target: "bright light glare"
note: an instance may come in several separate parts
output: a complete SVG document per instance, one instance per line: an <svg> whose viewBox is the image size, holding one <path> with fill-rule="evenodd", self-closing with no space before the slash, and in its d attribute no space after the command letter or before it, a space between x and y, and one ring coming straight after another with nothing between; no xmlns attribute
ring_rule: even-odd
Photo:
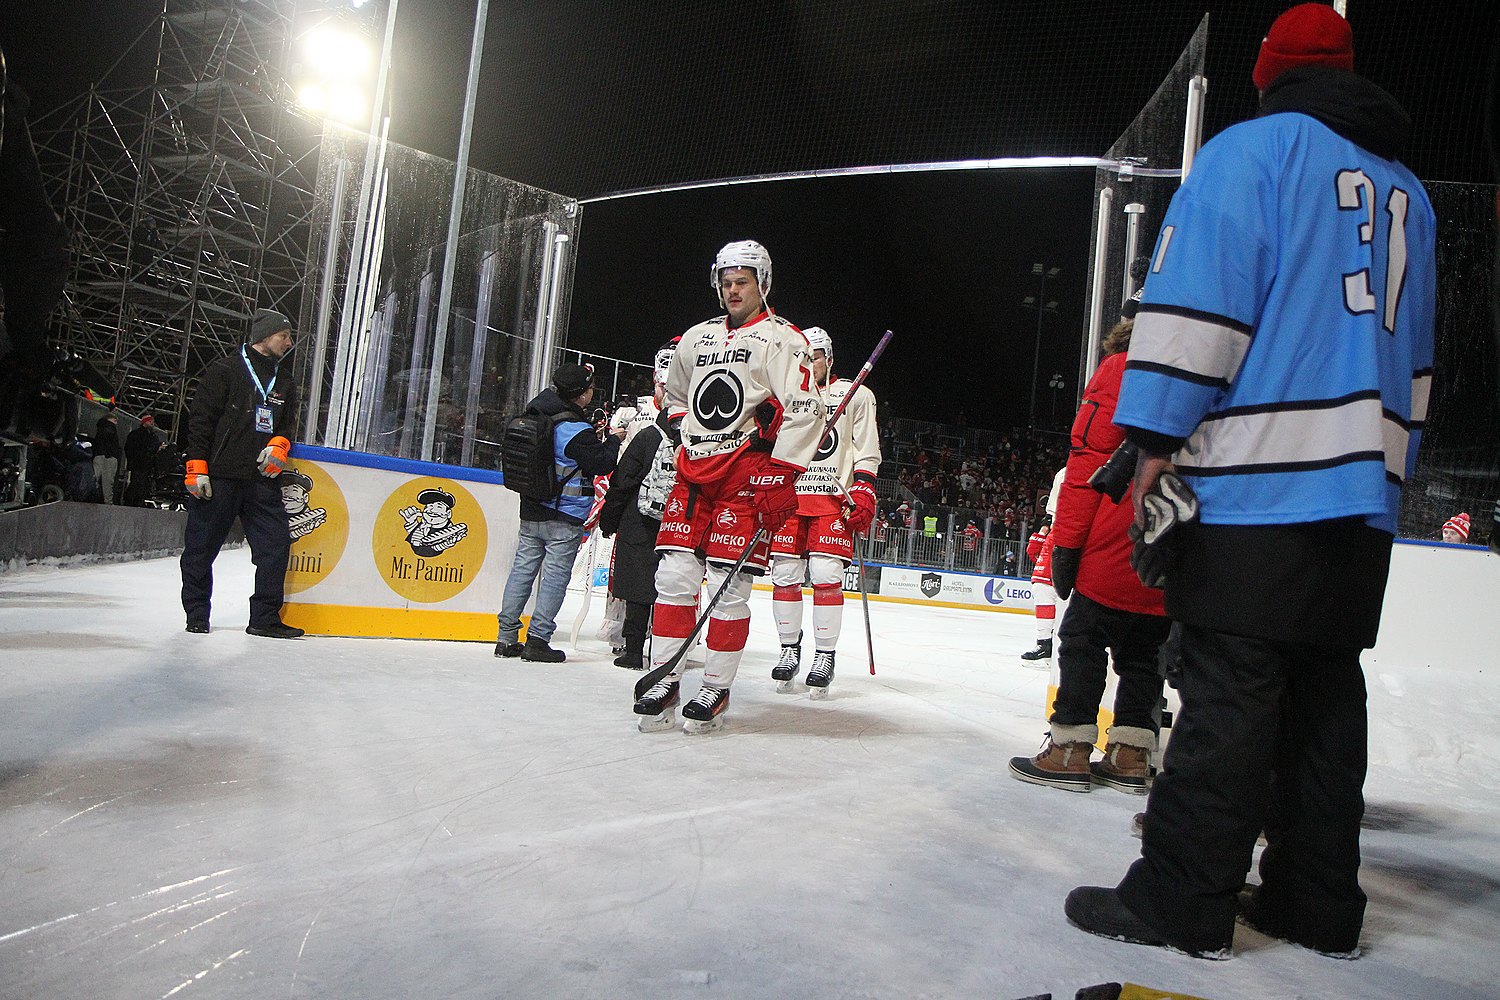
<svg viewBox="0 0 1500 1000"><path fill-rule="evenodd" d="M341 88L332 95L329 101L327 111L328 116L350 124L359 124L368 116L368 110L365 96L356 89L348 88Z"/></svg>
<svg viewBox="0 0 1500 1000"><path fill-rule="evenodd" d="M300 88L297 95L297 100L299 105L309 111L320 114L326 110L328 102L327 97L322 88L314 84L307 84Z"/></svg>
<svg viewBox="0 0 1500 1000"><path fill-rule="evenodd" d="M373 55L369 46L357 35L332 23L326 23L308 31L303 40L303 51L311 70L328 79L358 79L368 75L373 65Z"/></svg>

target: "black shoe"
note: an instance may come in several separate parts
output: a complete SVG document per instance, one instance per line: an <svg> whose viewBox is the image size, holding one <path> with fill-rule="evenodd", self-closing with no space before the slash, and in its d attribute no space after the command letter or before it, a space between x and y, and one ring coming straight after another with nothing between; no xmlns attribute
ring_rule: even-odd
<svg viewBox="0 0 1500 1000"><path fill-rule="evenodd" d="M1260 886L1246 885L1237 896L1238 921L1267 936L1307 948L1325 956L1345 960L1353 960L1361 957L1356 933L1352 939L1335 940L1333 936L1315 940L1292 932L1283 918L1276 915L1263 899Z"/></svg>
<svg viewBox="0 0 1500 1000"><path fill-rule="evenodd" d="M528 638L520 654L523 661L551 663L562 662L566 660L565 652L552 648L545 640L534 638Z"/></svg>
<svg viewBox="0 0 1500 1000"><path fill-rule="evenodd" d="M1033 649L1025 653L1021 654L1021 659L1028 661L1035 661L1051 658L1053 650L1053 639L1046 639L1038 640L1038 645Z"/></svg>
<svg viewBox="0 0 1500 1000"><path fill-rule="evenodd" d="M208 620L189 620L186 624L185 631L189 633L202 634L206 634L210 632L210 626Z"/></svg>
<svg viewBox="0 0 1500 1000"><path fill-rule="evenodd" d="M1128 943L1157 947L1177 948L1124 906L1115 889L1110 887L1082 886L1071 891L1065 901L1065 914L1077 927L1096 935ZM1210 959L1224 959L1230 956L1230 946L1228 942L1218 948L1200 949L1176 948L1194 957Z"/></svg>
<svg viewBox="0 0 1500 1000"><path fill-rule="evenodd" d="M497 642L494 653L495 657L512 658L520 656L524 648L523 644L519 642L505 642L504 640Z"/></svg>
<svg viewBox="0 0 1500 1000"><path fill-rule="evenodd" d="M303 637L306 632L302 629L277 622L271 625L265 626L248 625L245 630L247 634L256 636L280 639L294 639Z"/></svg>
<svg viewBox="0 0 1500 1000"><path fill-rule="evenodd" d="M619 667L632 670L644 670L646 666L642 652L633 652L626 650L614 659L614 664Z"/></svg>

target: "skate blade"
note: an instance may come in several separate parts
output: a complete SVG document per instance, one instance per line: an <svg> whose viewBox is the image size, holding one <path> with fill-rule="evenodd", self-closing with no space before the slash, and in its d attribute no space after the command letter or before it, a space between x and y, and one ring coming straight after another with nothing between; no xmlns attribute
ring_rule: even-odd
<svg viewBox="0 0 1500 1000"><path fill-rule="evenodd" d="M795 693L796 689L796 681L794 677L790 679L776 681L776 692L780 694L788 694Z"/></svg>
<svg viewBox="0 0 1500 1000"><path fill-rule="evenodd" d="M654 733L668 731L676 727L676 714L674 708L658 715L640 717L638 721L638 730L643 733Z"/></svg>
<svg viewBox="0 0 1500 1000"><path fill-rule="evenodd" d="M810 686L808 689L809 700L824 700L828 699L830 691L830 687L818 687Z"/></svg>
<svg viewBox="0 0 1500 1000"><path fill-rule="evenodd" d="M706 734L722 727L723 719L722 715L708 720L685 719L682 729L685 734L694 735Z"/></svg>

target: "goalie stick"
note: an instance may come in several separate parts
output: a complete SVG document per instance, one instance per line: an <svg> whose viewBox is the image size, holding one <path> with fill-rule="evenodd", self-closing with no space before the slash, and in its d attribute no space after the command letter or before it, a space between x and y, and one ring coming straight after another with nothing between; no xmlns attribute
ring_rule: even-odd
<svg viewBox="0 0 1500 1000"><path fill-rule="evenodd" d="M751 553L767 533L763 527L755 532L713 596L703 608L692 629L679 650L666 662L643 675L634 686L634 699L638 700L652 687L675 670L693 644L697 636L707 622L711 613L735 576L743 567ZM887 330L852 382L851 387L826 421L817 441L821 443L839 419L857 390L861 386L893 336L892 330Z"/></svg>

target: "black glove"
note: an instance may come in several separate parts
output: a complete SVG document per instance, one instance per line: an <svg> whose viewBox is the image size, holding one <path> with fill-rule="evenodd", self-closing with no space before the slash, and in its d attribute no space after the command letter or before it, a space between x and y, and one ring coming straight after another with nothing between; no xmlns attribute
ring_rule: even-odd
<svg viewBox="0 0 1500 1000"><path fill-rule="evenodd" d="M1052 550L1051 573L1054 589L1058 598L1065 600L1069 598L1075 587L1081 556L1081 549L1056 546Z"/></svg>
<svg viewBox="0 0 1500 1000"><path fill-rule="evenodd" d="M657 425L667 440L675 446L681 446L681 436L680 427L683 418L681 415L674 417L670 416L667 411L664 409L659 411L656 420Z"/></svg>
<svg viewBox="0 0 1500 1000"><path fill-rule="evenodd" d="M1199 514L1199 505L1197 496L1183 480L1172 472L1164 472L1141 499L1146 524L1144 529L1133 523L1127 531L1134 544L1130 561L1142 583L1151 588L1163 588L1171 564L1175 558L1179 533L1175 531L1179 526L1196 522Z"/></svg>

